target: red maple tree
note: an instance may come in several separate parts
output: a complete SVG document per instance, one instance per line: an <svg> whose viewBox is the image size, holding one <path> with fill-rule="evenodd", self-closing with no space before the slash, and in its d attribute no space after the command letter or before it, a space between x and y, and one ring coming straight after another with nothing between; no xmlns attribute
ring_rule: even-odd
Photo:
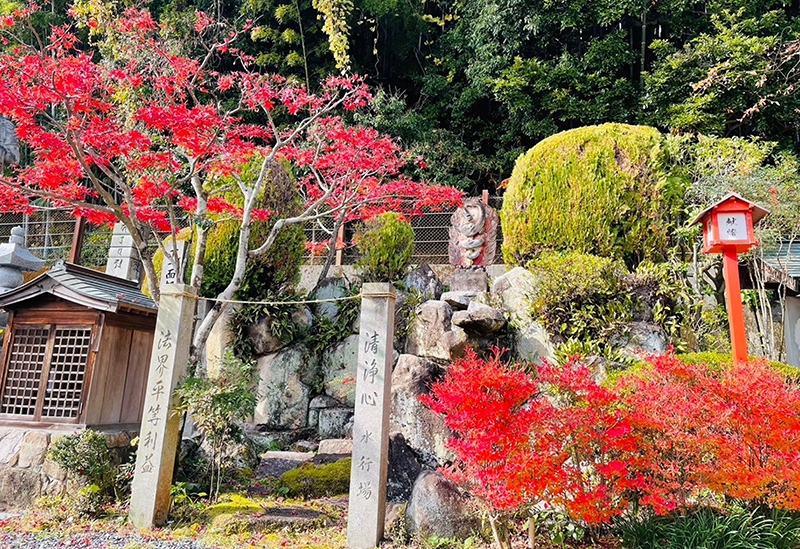
<svg viewBox="0 0 800 549"><path fill-rule="evenodd" d="M471 351L457 361L422 400L443 417L455 435L448 443L458 459L445 473L473 493L486 506L498 546L509 547L496 523L523 509L552 507L585 524L605 523L628 510L633 502L661 514L702 504L704 495L724 496L775 508L800 510L800 387L762 361L719 367L689 364L671 354L647 357L648 364L625 374L608 387L598 383L590 367L574 357L561 366L545 362L532 372L500 362L498 351L484 360Z"/></svg>
<svg viewBox="0 0 800 549"><path fill-rule="evenodd" d="M35 198L44 198L94 223L123 222L132 236L156 302L160 297L151 257L153 243L163 247L164 234L177 234L182 216L189 216L196 234L190 284L200 289L208 231L215 220L236 218L240 223L236 264L229 283L210 312L201 320L192 346L196 360L216 319L241 285L249 259L268 252L282 227L328 216L357 218L392 209L413 213L422 205L441 206L460 202L460 191L412 182L402 176L405 154L394 141L370 129L347 126L336 113L362 107L372 99L366 86L358 77L329 77L314 93L281 77L254 72L251 59L235 47L237 37L250 26L233 31L202 13L196 15L192 48L205 54L197 59L180 51L189 47L169 41L170 30L154 20L148 11L130 8L115 18L104 11L72 13L72 24L52 27L47 38L38 33L30 18L38 8L32 5L0 20L0 35L7 48L0 55L0 114L14 122L20 142L30 151L30 162L7 170L0 178L0 211L29 211ZM299 172L298 185L306 201L299 215L260 210L254 205L283 159L291 161ZM254 248L249 245L253 220L274 220L271 234ZM222 176L233 177L243 198L241 205L231 203L217 181ZM241 167L254 158L260 159L261 169L254 181L241 177ZM77 25L84 24L95 43L82 45L74 31ZM179 260L165 252L166 259L172 262L180 280L184 278ZM214 69L222 61L237 69L223 73Z"/></svg>

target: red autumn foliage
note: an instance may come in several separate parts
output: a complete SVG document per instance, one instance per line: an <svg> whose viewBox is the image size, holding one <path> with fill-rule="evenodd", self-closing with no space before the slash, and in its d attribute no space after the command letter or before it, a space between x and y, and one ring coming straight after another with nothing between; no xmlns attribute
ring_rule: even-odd
<svg viewBox="0 0 800 549"><path fill-rule="evenodd" d="M193 29L194 51L206 52L204 58L187 57L169 41L170 29L155 21L147 10L128 8L116 18L75 13L74 24L51 28L49 37L39 35L31 21L33 6L0 21L0 36L12 46L0 52L0 115L11 120L31 161L0 173L0 211L27 211L42 197L94 223L124 222L140 254L153 298L158 302L159 290L150 255L162 242L164 233L177 233L182 215L191 216L196 235L192 277L185 277L177 258L171 257L180 277L201 288L206 235L217 220L232 218L240 220L239 244L229 285L217 296L221 301L231 300L240 287L249 260L269 251L282 227L322 218L362 219L390 209L414 215L424 207L433 208L460 204L461 193L455 189L410 181L401 172L410 159L395 141L368 128L346 125L339 113L364 107L372 97L360 77L329 76L313 92L278 75L259 74L250 57L235 47L237 37L249 28L231 29L198 11ZM306 206L299 215L256 208L260 195L288 159ZM195 332L193 357L195 361L223 306L212 308ZM265 241L250 245L251 223L262 219L274 223ZM81 43L75 31L78 23L86 25L99 48ZM246 179L241 168L256 158L262 163L257 175ZM238 67L223 74L212 69L218 66ZM234 181L233 185L219 183L222 175ZM232 185L241 196L232 198Z"/></svg>
<svg viewBox="0 0 800 549"><path fill-rule="evenodd" d="M649 366L624 377L611 388L595 382L589 367L574 358L562 366L544 363L533 376L516 366L503 364L497 351L486 360L469 351L465 357L454 362L443 380L433 385L423 400L444 419L456 436L448 441L458 460L445 473L471 490L493 513L517 510L540 502L563 509L574 519L591 524L606 522L625 511L634 500L660 514L696 503L702 490L786 509L800 509L800 391L764 362L755 361L715 372L705 365L686 365L673 355L649 357Z"/></svg>
<svg viewBox="0 0 800 549"><path fill-rule="evenodd" d="M622 458L634 443L627 421L611 393L593 382L589 368L577 361L571 361L562 368L544 364L535 379L523 370L502 364L498 351L485 361L470 350L465 357L454 362L444 379L431 387L431 394L422 398L433 410L444 415L446 423L457 435L448 442L458 458L458 463L446 473L455 480L465 483L493 512L512 510L540 502L563 507L575 518L591 523L603 522L621 513L627 506L627 494L641 483Z"/></svg>
<svg viewBox="0 0 800 549"><path fill-rule="evenodd" d="M650 368L622 379L617 389L624 406L633 411L631 421L640 441L637 450L640 471L648 478L648 490L642 501L661 512L688 505L703 490L784 509L800 509L800 390L763 361L756 360L717 371L706 366L685 364L673 355L649 357Z"/></svg>

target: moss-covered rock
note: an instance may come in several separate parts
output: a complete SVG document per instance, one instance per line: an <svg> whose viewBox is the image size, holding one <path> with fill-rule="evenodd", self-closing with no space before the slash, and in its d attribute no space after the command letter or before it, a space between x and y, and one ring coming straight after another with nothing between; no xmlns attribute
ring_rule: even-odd
<svg viewBox="0 0 800 549"><path fill-rule="evenodd" d="M251 299L267 297L271 291L276 291L295 284L299 279L304 250L305 239L302 225L297 224L284 227L268 252L250 260L239 295ZM235 220L219 221L209 232L208 236L202 295L208 297L216 296L225 288L231 279L235 265L240 223ZM302 201L288 171L288 166L276 161L269 169L268 180L255 208L277 213L274 219L299 214L302 210ZM263 243L274 225L274 220L254 221L251 226L250 249L256 248ZM220 183L221 188L232 189L225 192L226 199L233 204L243 204L243 198L234 181L223 178ZM256 157L242 169L241 178L246 181L255 181L261 166L261 157Z"/></svg>
<svg viewBox="0 0 800 549"><path fill-rule="evenodd" d="M264 298L295 284L299 279L304 250L305 239L302 225L297 224L283 228L270 250L266 253L250 260L238 296L251 299ZM218 220L208 231L201 295L205 297L216 297L231 280L235 266L240 224L238 220ZM277 162L271 169L268 181L256 204L255 208L277 212L280 217L298 214L302 208L302 201L285 166ZM266 238L275 222L271 220L251 222L250 249L257 248ZM227 189L223 194L228 202L242 205L243 199L238 187L231 178L221 178L218 188ZM180 231L175 238L180 241L191 241L186 272L191 273L196 239L194 228L190 227ZM244 180L253 181L260 166L260 159L256 158L243 168L241 176ZM160 277L164 259L162 250L157 250L152 257L156 274ZM144 291L149 295L149 288ZM143 286L147 288L146 280Z"/></svg>
<svg viewBox="0 0 800 549"><path fill-rule="evenodd" d="M667 176L662 136L655 128L620 124L602 124L563 132L545 139L518 159L509 182L500 216L504 235L503 254L507 265L523 265L543 250L573 251L622 259L631 267L644 259L660 259L666 248L670 212L681 193L676 191L680 181Z"/></svg>
<svg viewBox="0 0 800 549"><path fill-rule="evenodd" d="M288 471L282 475L281 480L288 489L290 496L318 497L344 494L348 493L350 480L351 458L346 458L326 465L316 465L312 463L305 464L299 468Z"/></svg>

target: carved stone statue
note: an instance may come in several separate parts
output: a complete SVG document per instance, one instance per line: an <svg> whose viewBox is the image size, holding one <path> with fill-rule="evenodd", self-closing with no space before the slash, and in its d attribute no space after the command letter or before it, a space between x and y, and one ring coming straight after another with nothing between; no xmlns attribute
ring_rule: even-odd
<svg viewBox="0 0 800 549"><path fill-rule="evenodd" d="M496 252L496 242L498 222L498 216L497 212L478 198L469 198L464 200L464 205L453 214L451 221L449 248L449 257L451 265L462 268L477 267L483 267L493 264Z"/></svg>
<svg viewBox="0 0 800 549"><path fill-rule="evenodd" d="M3 164L0 167L18 163L20 158L19 144L14 125L11 121L3 117L0 117L0 164Z"/></svg>

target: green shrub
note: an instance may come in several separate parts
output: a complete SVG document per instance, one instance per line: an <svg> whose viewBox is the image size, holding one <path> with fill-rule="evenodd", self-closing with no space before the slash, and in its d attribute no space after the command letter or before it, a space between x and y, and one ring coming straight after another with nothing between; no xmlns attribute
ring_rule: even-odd
<svg viewBox="0 0 800 549"><path fill-rule="evenodd" d="M310 463L305 464L299 468L288 471L281 476L281 480L288 489L288 495L293 496L316 497L344 494L348 493L350 480L351 458L346 458L329 464L317 465Z"/></svg>
<svg viewBox="0 0 800 549"><path fill-rule="evenodd" d="M250 260L238 296L244 299L260 299L275 291L280 291L297 283L303 259L305 239L302 225L294 224L283 228L271 248L267 253ZM203 282L201 294L207 297L217 296L230 282L234 270L240 225L237 220L220 221L212 227L208 235ZM269 179L256 203L256 208L279 212L281 217L299 214L302 210L302 201L289 174L287 166L276 164ZM251 223L250 247L255 248L264 241L274 225L274 221L255 221ZM224 193L230 203L241 204L244 200L232 179L222 178L219 186L237 190ZM250 182L255 180L261 165L261 157L256 157L243 168L241 176L243 180Z"/></svg>
<svg viewBox="0 0 800 549"><path fill-rule="evenodd" d="M582 342L597 340L604 342L617 333L620 324L631 320L634 305L623 286L623 277L628 273L621 261L575 252L544 252L536 259L528 263L528 269L536 276L539 286L535 299L531 305L533 314L539 318L550 332L563 342L573 339Z"/></svg>
<svg viewBox="0 0 800 549"><path fill-rule="evenodd" d="M93 501L107 499L111 496L118 494L118 488L115 483L119 470L119 466L112 451L108 448L105 435L89 428L81 432L59 438L51 446L48 452L47 457L68 472L67 473L86 480L90 484L84 495Z"/></svg>
<svg viewBox="0 0 800 549"><path fill-rule="evenodd" d="M641 520L632 517L616 525L625 547L632 549L795 549L800 543L800 518L797 514L784 511L758 508L751 510L735 507L729 510L702 508L685 515L673 516L649 517Z"/></svg>
<svg viewBox="0 0 800 549"><path fill-rule="evenodd" d="M731 353L703 352L679 354L676 356L686 364L703 364L713 370L720 371L730 368L732 364L732 358ZM767 363L772 369L786 377L788 381L800 383L800 369L791 365L777 361L767 360ZM760 358L751 356L750 360L757 360Z"/></svg>
<svg viewBox="0 0 800 549"><path fill-rule="evenodd" d="M660 260L666 247L671 213L680 200L681 188L679 179L668 177L664 169L666 155L662 150L663 136L655 128L617 124L604 124L565 131L543 140L518 159L509 182L500 214L504 234L503 255L508 265L523 264L544 250L574 251L623 259L630 267L647 258Z"/></svg>
<svg viewBox="0 0 800 549"><path fill-rule="evenodd" d="M224 457L231 444L242 440L242 431L237 422L242 422L252 414L256 404L256 392L253 386L254 363L237 360L229 350L225 354L219 371L211 375L190 376L174 391L181 404L176 409L177 413L188 412L198 429L206 439L211 449L211 472L208 491L213 501L218 496L223 474L228 465Z"/></svg>
<svg viewBox="0 0 800 549"><path fill-rule="evenodd" d="M387 212L365 222L363 230L357 235L356 246L361 256L356 264L362 271L362 281L367 282L392 282L402 278L410 264L414 249L414 232L410 224L399 213Z"/></svg>

